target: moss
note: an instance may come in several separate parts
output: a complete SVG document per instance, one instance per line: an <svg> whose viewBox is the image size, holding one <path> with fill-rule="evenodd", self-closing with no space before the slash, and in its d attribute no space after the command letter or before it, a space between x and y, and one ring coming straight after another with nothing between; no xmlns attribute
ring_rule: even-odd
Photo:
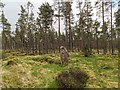
<svg viewBox="0 0 120 90"><path fill-rule="evenodd" d="M79 53L70 53L70 60L68 64L67 65L57 64L56 63L56 62L60 62L59 55L53 54L38 55L32 56L30 55L26 56L22 56L18 54L18 56L14 55L14 57L12 54L2 60L2 72L4 87L13 87L11 88L17 87L30 88L34 87L41 88L55 88L57 87L56 78L59 75L64 72L66 72L68 75L68 72L72 72L77 73L78 71L74 69L72 70L69 69L72 68L79 68L84 72L85 72L89 75L89 79L87 80L85 88L96 88L105 87L109 88L116 87L117 89L118 75L117 77L118 71L118 57L114 55L93 55L89 57L85 57ZM75 83L80 82L76 79L74 79L72 78L76 75L72 73L66 80L69 80L74 81L68 85L72 87L73 87L74 84L74 87L80 87L75 84ZM15 62L15 65L10 65L6 66L8 62L12 62L11 61ZM65 79L62 78L63 82L64 82ZM54 63L48 63L52 61ZM17 83L20 81L22 83ZM11 53L7 53L5 54L9 54ZM48 60L45 60L46 59Z"/></svg>

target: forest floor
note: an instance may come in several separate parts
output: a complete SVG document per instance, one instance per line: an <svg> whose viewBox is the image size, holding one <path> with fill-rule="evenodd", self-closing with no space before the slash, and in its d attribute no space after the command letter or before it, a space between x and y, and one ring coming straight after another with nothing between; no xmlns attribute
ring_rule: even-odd
<svg viewBox="0 0 120 90"><path fill-rule="evenodd" d="M18 88L16 87L25 88L56 88L57 86L55 81L55 77L61 72L65 70L68 70L69 68L78 67L82 70L86 72L89 76L90 77L88 80L86 87L89 88L118 88L118 56L116 55L101 55L95 54L89 57L85 57L81 54L77 53L70 53L69 62L67 65L63 65L59 64L60 61L59 54L54 54L36 55L24 55L24 53L20 53L14 52L12 53L7 53L6 56L7 54L6 58L3 58L2 63L2 87L13 88Z"/></svg>

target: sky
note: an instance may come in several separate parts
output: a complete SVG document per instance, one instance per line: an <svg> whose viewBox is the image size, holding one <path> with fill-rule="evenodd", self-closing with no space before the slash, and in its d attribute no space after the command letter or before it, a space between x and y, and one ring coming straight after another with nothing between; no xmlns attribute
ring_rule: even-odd
<svg viewBox="0 0 120 90"><path fill-rule="evenodd" d="M15 28L15 25L19 17L18 13L20 12L20 5L26 5L28 1L31 1L29 2L33 3L34 7L34 13L36 17L37 15L38 7L43 3L46 1L48 1L48 0L1 0L5 5L4 10L3 8L4 12L4 13L6 17L12 26L12 30L16 29ZM52 0L49 0L49 1L50 6L52 4Z"/></svg>
<svg viewBox="0 0 120 90"><path fill-rule="evenodd" d="M43 3L47 2L51 5L53 5L54 1L55 0L1 0L1 3L2 1L5 5L4 9L3 7L4 13L5 15L9 22L10 22L12 31L15 30L15 25L19 17L18 14L20 11L20 5L26 5L28 1L30 1L34 6L34 13L37 18L38 6L39 8L42 4ZM76 15L78 12L76 8L76 1L78 0L74 0L73 4L72 5L74 15ZM61 22L61 30L62 32L64 28L64 24L62 20ZM56 22L56 25L55 23L54 27L57 31L58 27L58 22ZM76 17L75 20L77 19ZM2 31L1 29L0 31Z"/></svg>
<svg viewBox="0 0 120 90"><path fill-rule="evenodd" d="M2 0L0 1L3 2L5 5L4 10L3 8L6 17L10 23L12 28L11 28L13 32L15 29L15 25L19 17L18 14L20 11L20 5L26 5L28 1L30 1L34 6L34 13L37 18L38 6L39 8L42 4L43 3L47 2L51 5L53 5L54 0ZM78 12L76 8L76 4L78 4L75 2L79 0L74 0L73 5L72 3L73 14L76 15ZM64 24L62 20L61 22L61 30L62 32L64 28ZM57 31L58 27L58 23L57 22L54 26L54 27ZM94 3L92 3L96 0L91 0L92 4L92 7ZM96 18L95 13L93 18L95 19ZM75 22L77 19L77 17L75 15ZM92 12L97 12L95 10ZM2 31L1 29L0 31Z"/></svg>

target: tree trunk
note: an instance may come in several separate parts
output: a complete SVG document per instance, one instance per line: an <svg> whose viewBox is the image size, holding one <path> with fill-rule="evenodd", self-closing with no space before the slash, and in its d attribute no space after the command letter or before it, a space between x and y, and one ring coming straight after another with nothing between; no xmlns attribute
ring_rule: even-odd
<svg viewBox="0 0 120 90"><path fill-rule="evenodd" d="M114 50L113 43L113 36L112 23L112 1L111 4L111 44L112 54L114 54Z"/></svg>
<svg viewBox="0 0 120 90"><path fill-rule="evenodd" d="M97 52L99 55L99 40L97 36Z"/></svg>
<svg viewBox="0 0 120 90"><path fill-rule="evenodd" d="M107 44L106 39L106 35L104 22L104 0L102 3L102 14L103 24L102 28L103 34L103 53L106 54L107 52L107 47L106 42Z"/></svg>
<svg viewBox="0 0 120 90"><path fill-rule="evenodd" d="M58 43L59 53L60 51L60 35L61 37L60 30L60 2L58 0L58 10L59 8L58 13L58 34L59 32L58 39Z"/></svg>

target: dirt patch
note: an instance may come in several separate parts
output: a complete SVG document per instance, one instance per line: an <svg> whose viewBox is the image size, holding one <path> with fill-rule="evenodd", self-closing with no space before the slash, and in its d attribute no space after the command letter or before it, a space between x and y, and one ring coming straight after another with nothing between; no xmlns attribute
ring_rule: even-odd
<svg viewBox="0 0 120 90"><path fill-rule="evenodd" d="M68 71L65 71L59 74L56 78L56 80L58 88L84 88L86 85L86 83L89 77L86 72L82 71L78 68L73 68Z"/></svg>
<svg viewBox="0 0 120 90"><path fill-rule="evenodd" d="M8 61L6 65L8 66L13 65L17 65L17 63L15 61L11 60L9 61Z"/></svg>

